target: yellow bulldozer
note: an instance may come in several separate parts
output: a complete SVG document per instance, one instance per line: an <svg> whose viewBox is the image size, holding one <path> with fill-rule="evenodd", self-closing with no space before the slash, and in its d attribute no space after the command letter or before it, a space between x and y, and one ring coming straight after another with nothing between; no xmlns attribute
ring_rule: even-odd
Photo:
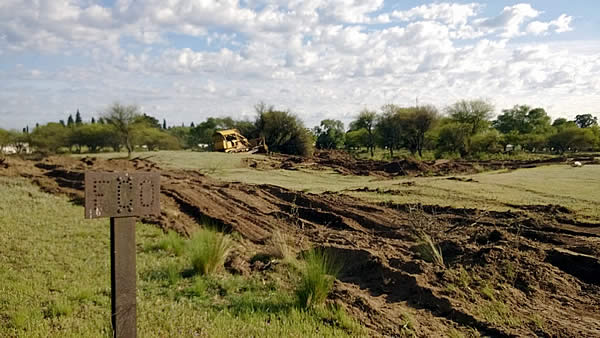
<svg viewBox="0 0 600 338"><path fill-rule="evenodd" d="M268 153L268 148L263 137L249 140L245 137L236 129L228 129L226 130L218 130L213 135L214 150L224 152L237 152L260 153Z"/></svg>

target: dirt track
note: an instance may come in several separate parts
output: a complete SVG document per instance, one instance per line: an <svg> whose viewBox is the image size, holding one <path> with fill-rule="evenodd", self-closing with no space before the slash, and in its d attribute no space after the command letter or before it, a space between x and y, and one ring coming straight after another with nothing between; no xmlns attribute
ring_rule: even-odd
<svg viewBox="0 0 600 338"><path fill-rule="evenodd" d="M202 223L210 222L226 231L237 231L255 248L263 246L275 228L290 235L298 248L314 245L328 248L344 258L344 266L332 297L375 333L388 336L406 335L410 329L408 320L418 336L444 336L452 327L464 332L470 328L491 336L553 336L594 337L600 335L600 224L577 222L570 210L559 206L521 206L521 212L488 212L472 209L456 209L433 206L375 205L341 194L308 194L289 190L276 186L218 182L194 171L170 170L161 172L161 217L149 221L188 235ZM56 157L37 162L9 159L6 168L0 168L0 175L27 177L49 192L69 194L75 202L82 202L83 170L160 170L154 163L141 160L103 160ZM425 231L439 244L443 252L446 269L421 260L415 252L414 228ZM250 258L241 256L243 262Z"/></svg>

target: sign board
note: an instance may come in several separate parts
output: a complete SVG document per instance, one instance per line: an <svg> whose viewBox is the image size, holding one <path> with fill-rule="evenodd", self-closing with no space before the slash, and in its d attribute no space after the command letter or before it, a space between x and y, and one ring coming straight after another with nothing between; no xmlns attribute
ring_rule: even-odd
<svg viewBox="0 0 600 338"><path fill-rule="evenodd" d="M98 172L90 171L85 173L85 218L110 217L111 286L111 318L113 329L113 336L117 338L135 338L137 334L136 329L136 259L135 230L136 216L160 215L160 174L156 172Z"/></svg>
<svg viewBox="0 0 600 338"><path fill-rule="evenodd" d="M108 172L92 172L85 172L85 218L114 217L122 217L156 215L160 214L160 174L157 172L138 172L130 173Z"/></svg>

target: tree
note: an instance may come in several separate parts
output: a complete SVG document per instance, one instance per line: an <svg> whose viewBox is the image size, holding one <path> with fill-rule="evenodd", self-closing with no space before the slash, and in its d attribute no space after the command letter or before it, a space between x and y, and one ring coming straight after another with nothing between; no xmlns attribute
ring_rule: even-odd
<svg viewBox="0 0 600 338"><path fill-rule="evenodd" d="M153 128L160 129L161 127L159 120L151 116L144 113L145 114L139 115L135 118L135 123L142 124L150 128Z"/></svg>
<svg viewBox="0 0 600 338"><path fill-rule="evenodd" d="M119 144L119 134L113 125L101 124L84 124L76 128L75 128L70 136L70 144L75 144L79 146L86 146L90 152L95 152L104 147L112 146L115 144Z"/></svg>
<svg viewBox="0 0 600 338"><path fill-rule="evenodd" d="M465 156L470 152L472 125L465 123L458 122L448 119L443 122L438 132L437 153L438 156L444 153L458 153L462 156Z"/></svg>
<svg viewBox="0 0 600 338"><path fill-rule="evenodd" d="M361 128L357 130L351 130L346 133L345 138L345 144L344 144L347 149L356 149L362 146L367 146L369 143L369 134L365 128Z"/></svg>
<svg viewBox="0 0 600 338"><path fill-rule="evenodd" d="M295 115L287 111L276 111L271 108L267 109L265 103L261 103L255 107L259 113L255 122L256 129L261 136L265 138L266 143L271 151L279 152L287 154L295 154L305 156L311 155L313 151L313 140L310 133L304 126L301 120Z"/></svg>
<svg viewBox="0 0 600 338"><path fill-rule="evenodd" d="M494 109L493 105L483 100L461 100L448 107L446 110L450 118L456 122L468 125L469 127L469 135L472 136L486 129L489 125L489 119L490 121Z"/></svg>
<svg viewBox="0 0 600 338"><path fill-rule="evenodd" d="M146 145L148 148L148 150L156 150L160 149L171 150L175 150L182 149L178 139L174 136L155 128L144 125L139 125L134 131L135 139L137 144L142 145Z"/></svg>
<svg viewBox="0 0 600 338"><path fill-rule="evenodd" d="M562 154L566 151L573 150L571 151L580 150L593 147L596 142L596 138L593 131L589 128L570 127L562 130L551 136L548 141L550 146Z"/></svg>
<svg viewBox="0 0 600 338"><path fill-rule="evenodd" d="M80 125L82 124L82 119L80 114L79 109L77 109L75 119L75 125L79 126Z"/></svg>
<svg viewBox="0 0 600 338"><path fill-rule="evenodd" d="M342 122L338 120L326 119L321 121L320 126L314 127L314 132L317 137L316 144L317 148L322 149L338 149L343 147L345 136L344 126Z"/></svg>
<svg viewBox="0 0 600 338"><path fill-rule="evenodd" d="M494 128L505 134L515 131L519 134L540 133L546 133L550 128L550 118L542 107L533 109L526 105L516 105L510 109L504 109L502 112L492 124Z"/></svg>
<svg viewBox="0 0 600 338"><path fill-rule="evenodd" d="M558 118L553 122L552 126L556 128L558 130L562 130L566 128L577 127L577 124L573 121L569 121L565 118Z"/></svg>
<svg viewBox="0 0 600 338"><path fill-rule="evenodd" d="M401 137L405 146L410 150L413 155L417 152L422 158L422 152L425 142L425 135L432 127L438 119L438 112L435 107L426 105L415 108L411 108L403 109L398 112L401 126Z"/></svg>
<svg viewBox="0 0 600 338"><path fill-rule="evenodd" d="M163 119L163 123L162 127L165 131L167 128L167 126L166 119Z"/></svg>
<svg viewBox="0 0 600 338"><path fill-rule="evenodd" d="M67 125L68 127L72 127L74 124L74 120L72 115L70 114L67 121Z"/></svg>
<svg viewBox="0 0 600 338"><path fill-rule="evenodd" d="M375 127L377 120L377 113L366 109L363 109L359 114L356 120L351 123L350 130L366 129L367 135L367 140L366 145L372 157L373 155L375 144Z"/></svg>
<svg viewBox="0 0 600 338"><path fill-rule="evenodd" d="M503 148L501 141L502 141L502 135L496 130L492 129L485 132L477 134L472 138L472 147L471 151L474 153L497 153L502 152Z"/></svg>
<svg viewBox="0 0 600 338"><path fill-rule="evenodd" d="M92 117L91 120L91 124L95 124L95 122L96 122L94 117Z"/></svg>
<svg viewBox="0 0 600 338"><path fill-rule="evenodd" d="M382 106L383 113L378 116L377 122L375 128L378 142L382 148L387 148L390 152L390 157L393 157L393 153L394 149L399 149L402 145L402 141L401 137L402 131L402 122L398 113L397 112L398 106L391 104Z"/></svg>
<svg viewBox="0 0 600 338"><path fill-rule="evenodd" d="M125 145L128 152L128 157L131 157L131 153L133 150L132 136L136 120L140 115L138 106L132 105L122 105L118 103L115 103L110 106L104 116L107 123L114 126L118 134L121 144Z"/></svg>
<svg viewBox="0 0 600 338"><path fill-rule="evenodd" d="M60 119L62 120L59 120L59 124L63 125L61 126L66 126L64 120Z"/></svg>
<svg viewBox="0 0 600 338"><path fill-rule="evenodd" d="M6 146L10 144L11 142L11 136L9 132L10 131L5 130L0 128L0 151Z"/></svg>
<svg viewBox="0 0 600 338"><path fill-rule="evenodd" d="M191 134L192 127L172 127L165 131L176 138L181 146L182 147L186 149L190 148L195 146L190 134Z"/></svg>
<svg viewBox="0 0 600 338"><path fill-rule="evenodd" d="M598 125L598 119L590 114L582 114L580 115L576 115L574 122L581 128L588 128L592 126Z"/></svg>
<svg viewBox="0 0 600 338"><path fill-rule="evenodd" d="M31 142L33 146L41 150L56 153L62 147L67 147L69 144L70 134L72 130L58 123L52 122L37 128L31 133Z"/></svg>

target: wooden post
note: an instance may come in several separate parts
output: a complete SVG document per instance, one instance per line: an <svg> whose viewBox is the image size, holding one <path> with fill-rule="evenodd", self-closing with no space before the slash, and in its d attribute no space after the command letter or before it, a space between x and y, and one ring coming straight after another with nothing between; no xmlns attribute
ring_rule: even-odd
<svg viewBox="0 0 600 338"><path fill-rule="evenodd" d="M160 215L160 174L156 172L123 173L109 172L85 172L85 218L110 217L111 290L111 319L113 330L113 336L117 338L136 338L136 259L135 230L136 216L153 215Z"/></svg>
<svg viewBox="0 0 600 338"><path fill-rule="evenodd" d="M110 224L111 264L111 319L115 338L136 338L136 262L135 227L136 217L131 217L117 218L111 217Z"/></svg>

